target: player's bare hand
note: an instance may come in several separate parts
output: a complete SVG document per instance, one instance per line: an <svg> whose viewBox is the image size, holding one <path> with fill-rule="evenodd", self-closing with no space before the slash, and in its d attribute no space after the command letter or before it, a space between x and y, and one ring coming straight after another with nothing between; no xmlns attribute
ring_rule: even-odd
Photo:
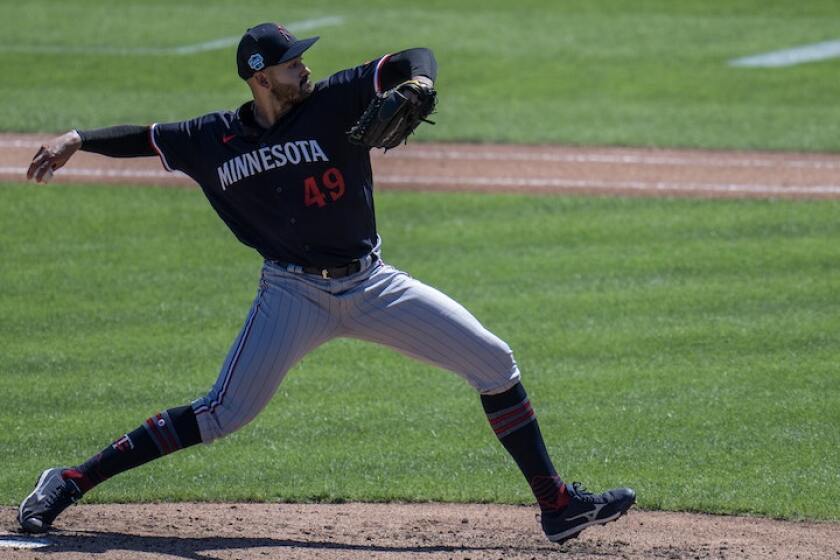
<svg viewBox="0 0 840 560"><path fill-rule="evenodd" d="M432 80L425 76L420 75L412 77L411 82L415 82L420 86L426 89L430 90L434 88L434 84ZM405 88L404 90L400 90L403 95L416 104L419 100L418 96L411 88Z"/></svg>
<svg viewBox="0 0 840 560"><path fill-rule="evenodd" d="M54 171L64 166L71 157L81 146L81 138L77 132L73 130L44 143L34 157L27 171L27 179L33 179L39 183L46 183L51 179Z"/></svg>

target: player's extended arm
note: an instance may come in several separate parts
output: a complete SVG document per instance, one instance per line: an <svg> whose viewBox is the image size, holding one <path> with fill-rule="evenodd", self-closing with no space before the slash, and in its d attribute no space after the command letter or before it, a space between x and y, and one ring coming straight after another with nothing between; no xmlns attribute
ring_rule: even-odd
<svg viewBox="0 0 840 560"><path fill-rule="evenodd" d="M152 156L157 154L149 142L149 126L122 125L107 128L85 131L73 130L44 143L34 157L27 171L27 179L33 179L39 183L45 183L49 181L54 171L65 165L78 150L93 152L112 157L129 157Z"/></svg>
<svg viewBox="0 0 840 560"><path fill-rule="evenodd" d="M412 48L390 55L381 68L381 83L383 91L389 90L407 81L414 80L419 81L429 88L433 87L437 74L437 63L432 51L425 48Z"/></svg>

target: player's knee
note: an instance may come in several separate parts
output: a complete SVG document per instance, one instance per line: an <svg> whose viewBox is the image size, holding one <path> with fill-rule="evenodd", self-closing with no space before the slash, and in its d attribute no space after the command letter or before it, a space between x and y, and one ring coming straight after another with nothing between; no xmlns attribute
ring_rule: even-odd
<svg viewBox="0 0 840 560"><path fill-rule="evenodd" d="M475 376L469 380L475 389L482 394L494 394L506 391L520 382L520 373L517 364L512 361L509 369L488 371L478 376Z"/></svg>
<svg viewBox="0 0 840 560"><path fill-rule="evenodd" d="M463 373L469 383L481 394L492 394L505 391L517 384L520 379L520 372L512 351L508 345L497 338L494 345L488 345L483 360L473 363L475 367Z"/></svg>
<svg viewBox="0 0 840 560"><path fill-rule="evenodd" d="M231 434L248 424L256 417L257 413L245 410L236 410L224 403L214 406L206 397L192 402L201 435L202 443L207 444Z"/></svg>

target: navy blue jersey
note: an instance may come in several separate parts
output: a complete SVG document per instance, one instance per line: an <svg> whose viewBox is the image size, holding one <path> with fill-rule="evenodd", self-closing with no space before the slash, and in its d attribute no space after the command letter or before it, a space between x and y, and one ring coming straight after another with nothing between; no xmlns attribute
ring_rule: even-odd
<svg viewBox="0 0 840 560"><path fill-rule="evenodd" d="M236 111L215 112L191 120L151 126L151 139L166 169L183 171L199 184L213 207L241 242L254 248L267 259L322 267L342 265L369 253L378 242L373 197L373 182L368 148L348 143L346 134L381 87L380 69L387 56L361 66L339 72L316 84L311 95L293 108L268 130L257 127L253 119L253 102L246 103Z"/></svg>

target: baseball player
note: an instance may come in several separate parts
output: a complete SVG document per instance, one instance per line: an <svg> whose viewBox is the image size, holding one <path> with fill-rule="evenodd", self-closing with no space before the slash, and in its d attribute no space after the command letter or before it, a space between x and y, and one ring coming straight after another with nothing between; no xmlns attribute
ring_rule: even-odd
<svg viewBox="0 0 840 560"><path fill-rule="evenodd" d="M636 502L633 490L624 487L599 494L588 493L579 483L564 484L552 464L510 348L456 301L382 261L374 211L372 174L369 153L371 147L391 147L403 141L434 107L437 64L431 50L418 48L386 55L313 84L302 56L319 38L297 39L282 26L267 22L246 30L237 49L238 74L251 89L253 99L233 111L221 111L180 122L69 132L44 144L32 160L26 177L43 183L79 149L115 157L158 156L167 171L180 170L199 184L209 203L241 242L257 250L264 260L255 299L210 391L189 404L158 412L76 467L49 468L40 474L35 489L19 505L18 520L25 531L46 532L60 513L110 477L170 453L225 436L245 426L268 404L288 370L307 353L334 337L350 337L379 343L461 375L478 393L492 429L521 470L540 507L542 529L550 540L560 543L577 536L586 527L616 520Z"/></svg>

